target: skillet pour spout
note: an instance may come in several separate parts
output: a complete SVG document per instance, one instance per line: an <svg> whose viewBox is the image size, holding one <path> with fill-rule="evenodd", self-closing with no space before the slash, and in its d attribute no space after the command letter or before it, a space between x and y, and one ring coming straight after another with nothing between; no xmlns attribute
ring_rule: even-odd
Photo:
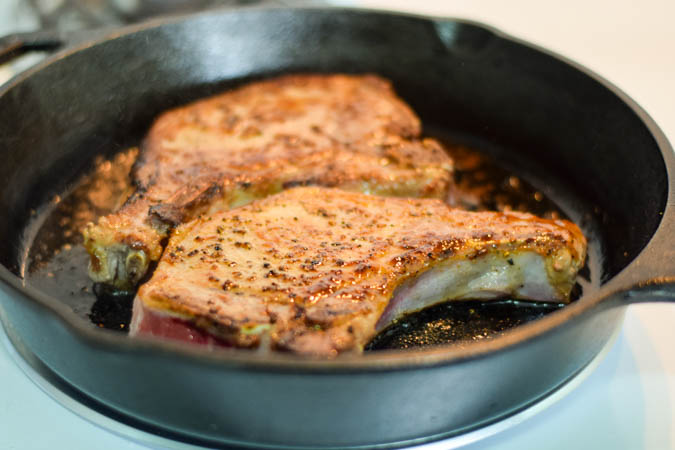
<svg viewBox="0 0 675 450"><path fill-rule="evenodd" d="M628 302L675 300L675 164L671 146L648 115L616 87L579 65L488 27L468 21L349 9L251 7L159 20L88 38L81 36L48 59L0 87L0 179L13 188L0 191L0 206L6 217L0 224L0 318L17 350L32 364L53 375L76 399L122 422L185 442L215 447L299 448L396 447L457 435L509 416L555 391L590 362L620 326ZM598 260L599 288L586 292L579 300L537 321L513 329L497 339L460 348L451 345L412 351L384 351L320 361L283 354L268 355L237 350L212 352L172 343L126 337L96 328L75 313L66 300L31 286L23 277L39 216L89 168L97 155L109 156L138 144L159 112L253 79L298 72L376 73L392 80L397 91L420 115L423 122L462 139L486 144L480 148L550 194L569 217L587 231ZM65 36L35 43L54 47L70 38Z"/></svg>

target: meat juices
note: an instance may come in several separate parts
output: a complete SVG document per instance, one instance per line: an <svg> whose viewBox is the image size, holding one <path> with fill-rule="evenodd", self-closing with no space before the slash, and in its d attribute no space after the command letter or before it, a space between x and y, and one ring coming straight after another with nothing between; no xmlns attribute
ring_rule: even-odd
<svg viewBox="0 0 675 450"><path fill-rule="evenodd" d="M565 220L547 220L523 213L468 212L451 208L439 200L388 198L319 187L294 188L234 210L206 215L176 228L152 278L139 289L135 302L130 335L153 335L210 344L265 348L329 357L345 351L359 351L379 331L401 315L444 301L467 299L492 299L506 296L539 301L566 302L586 255L586 240L577 226Z"/></svg>
<svg viewBox="0 0 675 450"><path fill-rule="evenodd" d="M373 75L293 75L248 84L243 87L163 113L153 125L143 144L132 178L137 190L120 210L87 225L84 231L85 246L91 257L89 271L91 279L121 290L132 290L146 273L151 262L159 260L163 250L163 242L173 228L198 216L237 207L297 185L318 185L387 196L445 198L452 181L452 161L435 139L421 139L420 121L411 109L397 97L388 81Z"/></svg>

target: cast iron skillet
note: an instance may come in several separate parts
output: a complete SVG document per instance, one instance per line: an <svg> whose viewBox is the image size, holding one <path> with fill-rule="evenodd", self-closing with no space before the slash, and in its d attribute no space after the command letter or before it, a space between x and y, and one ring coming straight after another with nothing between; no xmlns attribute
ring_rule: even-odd
<svg viewBox="0 0 675 450"><path fill-rule="evenodd" d="M583 68L482 25L455 20L353 10L249 8L155 21L75 44L0 88L0 176L6 187L0 194L0 236L1 318L13 343L31 363L49 371L82 399L129 423L172 437L210 445L329 447L409 444L465 432L509 415L550 393L584 367L598 353L622 319L628 302L675 300L675 163L671 147L647 114L619 90ZM375 72L393 80L396 88L428 124L495 145L499 159L516 160L541 180L569 215L593 233L591 246L603 255L600 267L603 283L572 304L537 321L517 328L497 339L460 348L451 346L411 351L375 352L320 362L284 354L266 355L244 351L209 352L172 343L130 339L91 327L60 300L26 285L19 274L30 246L31 210L38 210L90 166L96 154L111 154L139 141L156 113L247 79L298 71L341 72ZM59 42L47 39L35 43L54 48ZM31 45L17 41L19 51Z"/></svg>

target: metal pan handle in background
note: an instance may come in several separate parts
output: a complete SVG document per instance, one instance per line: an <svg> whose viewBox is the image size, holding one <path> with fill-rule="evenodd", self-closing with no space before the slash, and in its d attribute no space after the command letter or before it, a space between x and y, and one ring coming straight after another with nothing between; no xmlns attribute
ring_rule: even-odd
<svg viewBox="0 0 675 450"><path fill-rule="evenodd" d="M22 55L32 51L43 51L52 52L64 47L69 40L65 38L64 33L56 31L37 31L35 32L17 33L8 35L0 38L0 64L4 64Z"/></svg>
<svg viewBox="0 0 675 450"><path fill-rule="evenodd" d="M0 65L7 63L27 53L38 51L52 53L78 44L98 36L102 36L114 29L113 27L106 27L93 29L72 31L46 30L16 33L0 37Z"/></svg>
<svg viewBox="0 0 675 450"><path fill-rule="evenodd" d="M30 32L19 32L0 37L0 66L24 54L34 51L54 52L74 45L82 41L98 36L102 36L120 27L101 23L89 29L65 31L53 30L42 30ZM163 1L141 9L145 14L129 18L134 19L131 23L147 20L152 18L171 17L179 17L202 11L236 9L237 5L224 5L207 9L203 9L203 2L194 4L196 7L190 8L187 2L180 2L173 5L162 5ZM287 0L262 0L255 2L257 6L287 6ZM153 14L147 13L153 10Z"/></svg>

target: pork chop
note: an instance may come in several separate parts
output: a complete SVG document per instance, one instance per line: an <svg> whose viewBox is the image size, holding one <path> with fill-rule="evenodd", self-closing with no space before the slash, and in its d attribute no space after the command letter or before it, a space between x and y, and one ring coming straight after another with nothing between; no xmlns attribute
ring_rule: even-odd
<svg viewBox="0 0 675 450"><path fill-rule="evenodd" d="M585 259L586 240L577 226L567 221L541 219L526 213L469 212L450 208L440 200L387 198L318 187L298 187L230 211L208 215L177 227L151 279L141 287L136 295L130 335L153 335L205 344L268 348L329 357L345 351L360 351L377 332L402 315L446 300L491 299L507 296L538 301L567 302L577 274Z"/></svg>
<svg viewBox="0 0 675 450"><path fill-rule="evenodd" d="M201 214L230 209L296 185L318 185L389 196L444 198L451 183L452 161L436 140L420 138L420 121L408 106L397 97L388 81L373 75L294 75L258 82L164 113L153 125L144 143L133 177L137 190L120 210L88 225L84 231L85 245L91 257L89 271L92 279L122 289L132 289L145 274L150 263L159 259L163 249L163 242L172 228Z"/></svg>

